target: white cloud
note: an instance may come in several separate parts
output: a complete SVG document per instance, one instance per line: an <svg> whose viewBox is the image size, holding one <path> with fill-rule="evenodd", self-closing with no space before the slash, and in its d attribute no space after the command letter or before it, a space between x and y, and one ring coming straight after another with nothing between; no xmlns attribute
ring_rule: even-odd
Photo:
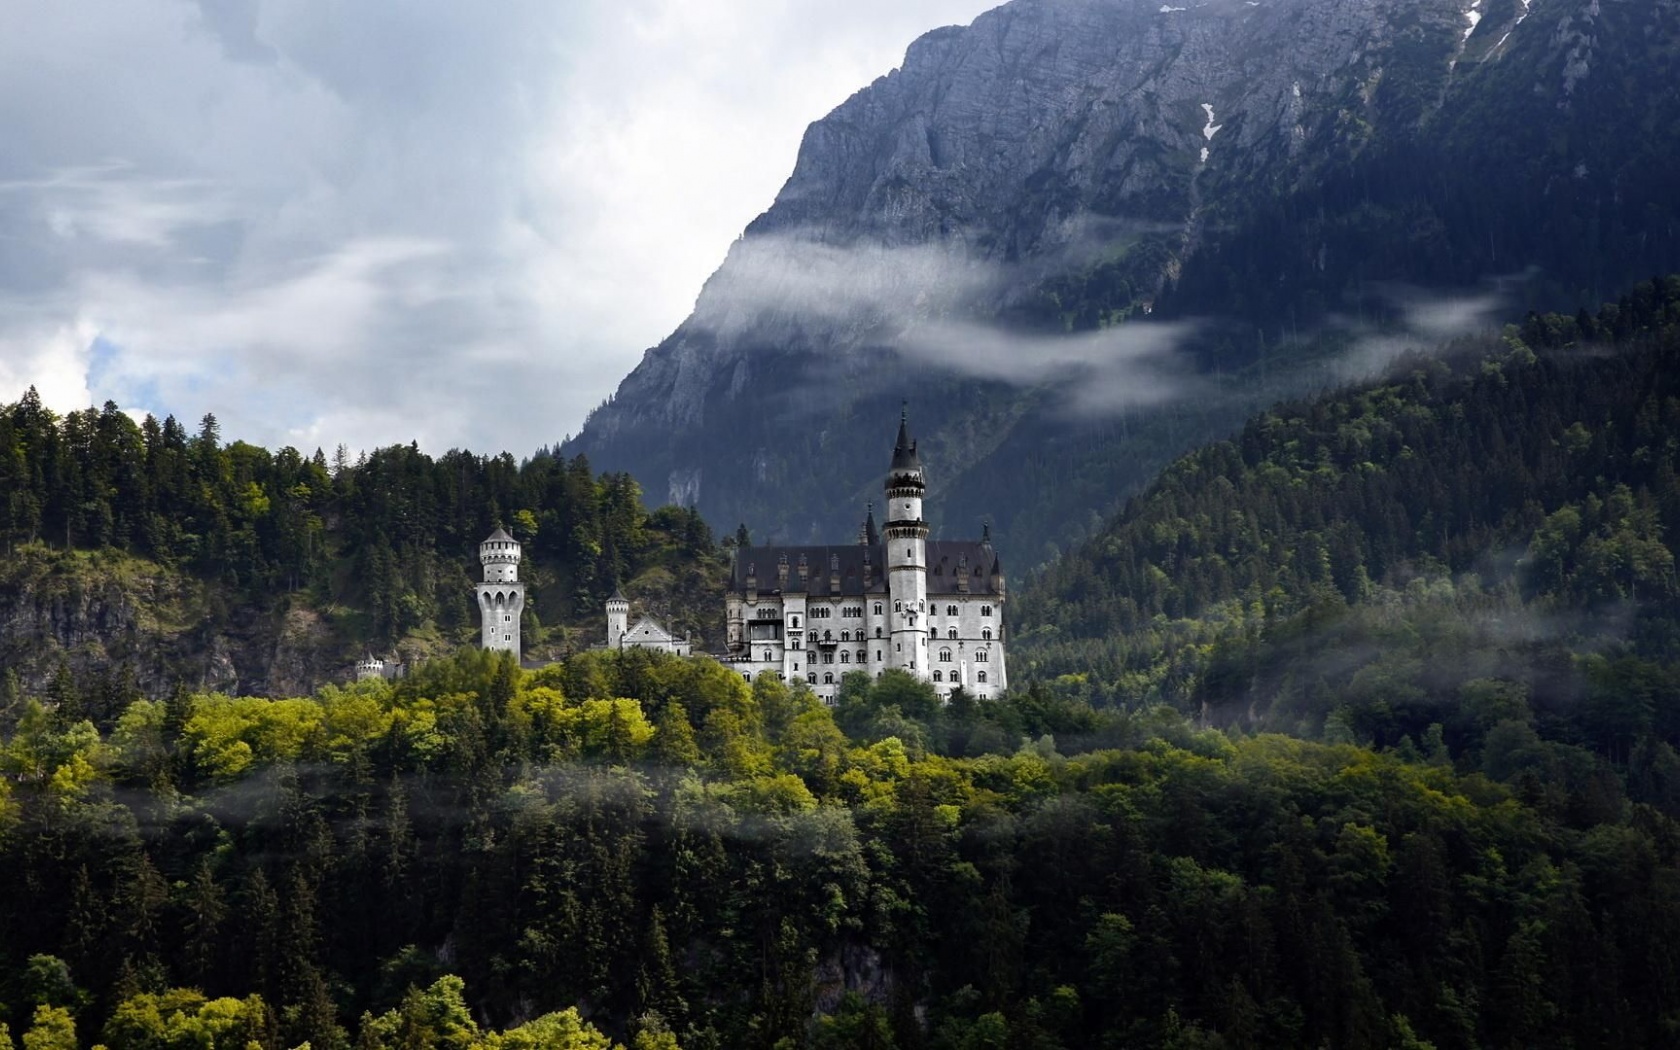
<svg viewBox="0 0 1680 1050"><path fill-rule="evenodd" d="M416 439L433 452L455 445L526 452L574 430L648 347L677 325L738 232L768 204L792 168L803 127L895 64L917 33L978 15L988 0L865 1L843 6L808 0L517 0L489 6L418 0L349 3L294 0L12 0L0 49L0 345L0 400L12 400L31 382L60 410L108 399L192 418L214 410L227 434L267 443L371 445Z"/></svg>

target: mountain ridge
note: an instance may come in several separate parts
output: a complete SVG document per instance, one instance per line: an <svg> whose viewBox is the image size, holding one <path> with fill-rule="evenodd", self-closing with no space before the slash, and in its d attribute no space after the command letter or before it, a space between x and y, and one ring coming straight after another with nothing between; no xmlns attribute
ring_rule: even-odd
<svg viewBox="0 0 1680 1050"><path fill-rule="evenodd" d="M1400 313L1386 291L1394 282L1485 296L1487 275L1530 273L1503 286L1507 307L1574 308L1680 264L1675 210L1662 187L1680 176L1676 102L1661 86L1680 40L1680 10L1670 3L1340 3L1329 0L1194 6L1020 0L915 41L902 64L810 126L787 184L706 283L689 318L657 346L567 446L715 519L802 540L849 528L879 470L866 439L908 395L933 446L952 446L931 513L964 522L994 514L1002 544L1036 562L1043 540L1065 542L1088 512L1107 510L1173 452L1228 429L1269 398L1323 384L1326 374L1297 361L1342 352L1353 339L1344 321L1391 326ZM1157 373L1225 376L1229 406L1152 395ZM1036 479L1048 460L1075 492L1063 496ZM964 440L981 418L1002 431L981 446ZM1144 466L1126 466L1135 443Z"/></svg>

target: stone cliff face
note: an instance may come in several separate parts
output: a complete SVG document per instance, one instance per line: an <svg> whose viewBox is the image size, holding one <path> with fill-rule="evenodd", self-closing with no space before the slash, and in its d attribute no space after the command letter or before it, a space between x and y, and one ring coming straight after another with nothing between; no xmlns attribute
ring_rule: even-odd
<svg viewBox="0 0 1680 1050"><path fill-rule="evenodd" d="M118 679L128 675L137 691L152 696L165 695L177 685L240 694L287 696L306 695L321 685L344 678L354 657L319 614L299 603L282 600L275 609L261 610L230 601L213 586L150 563L115 552L65 554L38 546L15 551L0 579L0 673L15 673L24 691L42 696L62 663L83 686L97 678Z"/></svg>
<svg viewBox="0 0 1680 1050"><path fill-rule="evenodd" d="M1241 369L1338 312L1367 313L1369 289L1393 281L1445 290L1528 269L1511 306L1575 297L1588 302L1680 259L1670 187L1680 175L1673 82L1680 4L1664 0L1190 0L1015 0L962 28L939 29L912 44L903 63L808 129L793 175L702 291L692 317L647 356L571 445L599 468L632 470L653 497L694 504L725 528L738 521L789 539L846 528L875 487L899 397L909 397L927 442L934 499L960 533L984 510L1017 545L1108 505L1172 449L1238 419L1253 397L1176 404L1161 371ZM1170 318L1215 319L1221 335L1162 325ZM1050 338L1078 332L1110 333L1111 341Z"/></svg>

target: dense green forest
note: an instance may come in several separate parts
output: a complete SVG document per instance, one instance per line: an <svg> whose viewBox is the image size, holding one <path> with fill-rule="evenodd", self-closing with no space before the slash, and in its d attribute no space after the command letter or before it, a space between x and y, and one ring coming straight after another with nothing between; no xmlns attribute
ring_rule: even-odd
<svg viewBox="0 0 1680 1050"><path fill-rule="evenodd" d="M478 620L470 586L479 578L478 544L499 523L526 545L522 577L532 585L524 629L527 651L563 651L579 642L562 628L598 621L602 602L621 582L635 599L697 635L715 619L713 589L723 562L711 532L697 514L677 507L646 511L637 484L625 474L594 475L583 457L566 460L545 451L524 462L454 450L434 460L412 445L387 447L352 459L341 447L333 458L222 440L212 415L192 435L174 419L135 421L113 404L57 416L30 390L18 403L0 406L0 542L8 553L0 594L30 589L36 602L75 604L78 596L123 573L210 587L184 606L182 617L219 624L243 610L302 605L326 615L348 663L366 646L385 651L405 641L421 652L442 652L472 636ZM54 671L40 666L41 652L0 652L0 660L30 667L38 679ZM198 680L183 670L174 676L196 686ZM168 672L151 675L167 688Z"/></svg>
<svg viewBox="0 0 1680 1050"><path fill-rule="evenodd" d="M942 709L929 688L901 674L850 678L835 709L766 677L751 685L709 660L594 652L533 673L470 651L396 683L368 682L290 701L189 694L132 704L109 726L29 700L0 749L0 1003L27 1050L76 1047L519 1047L766 1048L1403 1047L1658 1046L1680 1034L1680 832L1678 800L1631 801L1614 766L1587 750L1555 743L1546 760L1591 769L1584 781L1540 781L1520 740L1457 755L1436 733L1419 753L1196 729L1168 707L1104 712L1036 690L982 706L959 698Z"/></svg>
<svg viewBox="0 0 1680 1050"><path fill-rule="evenodd" d="M1673 551L1680 532L1680 277L1640 284L1620 301L1573 317L1532 314L1522 325L1404 363L1384 380L1315 400L1281 405L1251 421L1240 434L1179 460L1085 547L1055 566L1014 604L1016 670L1054 679L1057 690L1103 703L1168 702L1215 720L1388 746L1419 745L1430 724L1442 724L1455 747L1476 748L1492 726L1516 713L1546 739L1588 744L1615 761L1670 763L1680 736L1680 602Z"/></svg>

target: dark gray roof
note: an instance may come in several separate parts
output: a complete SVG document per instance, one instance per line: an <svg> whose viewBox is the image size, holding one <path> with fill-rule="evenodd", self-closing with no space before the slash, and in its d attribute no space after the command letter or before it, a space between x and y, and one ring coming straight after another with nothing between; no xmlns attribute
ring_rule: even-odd
<svg viewBox="0 0 1680 1050"><path fill-rule="evenodd" d="M510 541L513 539L502 527L498 526L494 531L484 542Z"/></svg>
<svg viewBox="0 0 1680 1050"><path fill-rule="evenodd" d="M785 556L788 567L785 593L804 593L817 598L832 596L857 596L886 593L886 552L884 543L822 546L768 546L743 548L735 553L729 589L737 594L745 592L749 566L755 571L758 592L767 596L784 593L778 578L778 567ZM989 593L994 575L1001 572L1000 562L990 544L979 540L927 540L929 595L959 594L957 579L966 557L969 593ZM830 561L838 562L839 590L830 589ZM805 557L809 575L803 584L799 578L800 557ZM864 570L866 552L873 571L866 585Z"/></svg>
<svg viewBox="0 0 1680 1050"><path fill-rule="evenodd" d="M905 471L921 471L916 442L911 437L908 427L907 410L901 414L901 422L894 449L890 470L894 472Z"/></svg>

